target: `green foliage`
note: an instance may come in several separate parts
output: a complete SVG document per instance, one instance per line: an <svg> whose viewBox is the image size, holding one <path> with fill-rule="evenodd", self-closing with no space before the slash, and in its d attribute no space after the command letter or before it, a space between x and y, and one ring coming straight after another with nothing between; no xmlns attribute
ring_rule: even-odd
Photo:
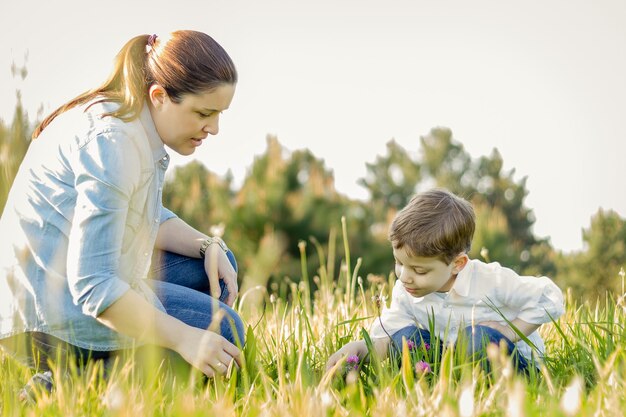
<svg viewBox="0 0 626 417"><path fill-rule="evenodd" d="M592 301L603 296L607 290L620 294L625 294L624 279L618 279L618 273L622 268L626 269L626 220L613 211L600 209L592 218L590 227L583 231L583 239L586 246L585 250L557 257L557 269L556 280L563 285L571 286L576 295L583 295ZM605 279L606 276L615 278Z"/></svg>
<svg viewBox="0 0 626 417"><path fill-rule="evenodd" d="M17 98L17 102L12 122L10 126L6 126L0 118L0 213L4 209L10 188L17 173L20 164L28 148L32 131L27 114L24 110L18 93Z"/></svg>

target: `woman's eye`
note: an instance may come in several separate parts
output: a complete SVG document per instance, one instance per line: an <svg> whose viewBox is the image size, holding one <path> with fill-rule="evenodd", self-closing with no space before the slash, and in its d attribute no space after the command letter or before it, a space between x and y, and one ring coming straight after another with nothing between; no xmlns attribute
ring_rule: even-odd
<svg viewBox="0 0 626 417"><path fill-rule="evenodd" d="M207 118L213 115L213 113L209 113L197 112L201 117L206 118Z"/></svg>

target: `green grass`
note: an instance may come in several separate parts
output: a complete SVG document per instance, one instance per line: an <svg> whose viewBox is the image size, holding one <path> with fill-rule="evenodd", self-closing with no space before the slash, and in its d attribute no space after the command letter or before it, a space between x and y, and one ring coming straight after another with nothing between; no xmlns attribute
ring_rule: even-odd
<svg viewBox="0 0 626 417"><path fill-rule="evenodd" d="M36 404L22 406L15 395L32 373L0 353L0 415L5 416L39 415L56 416L88 415L93 416L206 416L358 416L566 416L570 415L593 416L624 415L626 385L626 307L623 300L609 294L598 303L576 302L568 292L566 313L555 322L542 326L540 331L546 343L547 359L539 374L522 377L513 372L509 361L497 351L490 351L493 372L487 376L477 365L464 363L452 348L445 349L440 360L429 359L433 373L416 374L406 350L403 365L374 359L371 363L340 377L325 374L325 363L329 355L348 342L368 335L363 331L379 311L373 296L388 296L393 277L373 279L367 290L358 275L358 259L353 268L346 261L336 277L328 276L325 258L321 246L313 241L313 257L303 242L300 246L303 276L299 284L285 279L276 294L265 295L265 307L240 306L249 325L245 349L245 366L226 377L207 381L196 372L175 372L156 359L135 360L131 358L120 362L105 379L100 364L93 365L81 372L71 370L67 377L58 379L54 393L41 395ZM319 264L318 275L310 279L306 274L308 262Z"/></svg>

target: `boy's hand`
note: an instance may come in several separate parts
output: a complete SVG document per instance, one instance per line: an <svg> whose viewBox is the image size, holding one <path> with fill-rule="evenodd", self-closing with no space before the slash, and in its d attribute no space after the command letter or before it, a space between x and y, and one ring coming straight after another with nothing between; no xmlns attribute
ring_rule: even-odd
<svg viewBox="0 0 626 417"><path fill-rule="evenodd" d="M342 359L349 356L357 355L361 360L368 354L367 346L364 340L357 341L351 342L345 345L331 356L328 360L326 366L326 372L332 368Z"/></svg>

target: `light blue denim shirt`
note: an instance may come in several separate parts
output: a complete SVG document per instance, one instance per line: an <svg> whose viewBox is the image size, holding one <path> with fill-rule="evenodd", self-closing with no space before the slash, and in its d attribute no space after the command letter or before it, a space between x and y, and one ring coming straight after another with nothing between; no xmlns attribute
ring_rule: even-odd
<svg viewBox="0 0 626 417"><path fill-rule="evenodd" d="M144 106L139 118L129 122L101 115L116 108L114 103L97 103L85 111L85 106L74 108L58 116L30 146L17 175L0 221L0 339L26 331L44 332L80 347L95 350L114 350L130 347L134 341L115 332L97 321L96 317L132 287L143 295L160 310L164 308L145 282L158 229L161 223L176 215L162 207L162 190L169 157L156 130L148 108Z"/></svg>

